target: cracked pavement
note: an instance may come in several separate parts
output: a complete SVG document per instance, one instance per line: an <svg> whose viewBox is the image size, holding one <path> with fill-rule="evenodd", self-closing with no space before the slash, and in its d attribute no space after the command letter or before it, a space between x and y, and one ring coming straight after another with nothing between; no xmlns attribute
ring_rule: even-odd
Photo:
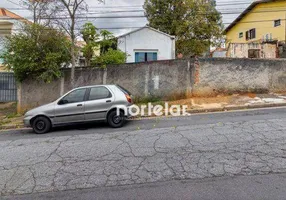
<svg viewBox="0 0 286 200"><path fill-rule="evenodd" d="M208 120L202 115L200 120L205 122L195 123L196 119L191 116L182 118L164 119L149 122L153 127L136 129L134 128L149 121L147 120L138 121L128 129L106 129L104 133L97 129L85 130L84 133L78 134L79 130L72 130L73 134L57 135L57 132L43 136L33 135L27 130L28 137L10 138L5 138L0 135L0 187L1 195L8 195L71 190L77 189L128 185L159 182L173 180L198 179L217 177L261 175L266 174L286 172L286 118L285 109L281 109L279 115L268 113L260 114L250 111L240 114L226 114L220 118L219 114L208 114L208 118L217 120ZM183 119L184 123L178 123Z"/></svg>

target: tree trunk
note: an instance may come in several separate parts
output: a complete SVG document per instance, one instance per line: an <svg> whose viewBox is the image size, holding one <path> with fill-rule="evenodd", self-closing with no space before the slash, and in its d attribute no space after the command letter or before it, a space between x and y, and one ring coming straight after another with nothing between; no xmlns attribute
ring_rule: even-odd
<svg viewBox="0 0 286 200"><path fill-rule="evenodd" d="M75 49L74 40L72 43L71 49L71 53L72 59L71 57L72 61L71 74L71 84L73 90L75 86L75 70L76 60Z"/></svg>
<svg viewBox="0 0 286 200"><path fill-rule="evenodd" d="M75 16L71 16L72 23L71 24L71 38L72 42L71 49L72 64L71 73L71 85L73 90L75 87L75 75L76 59L76 49L75 51L76 43L75 45L76 40L74 31L75 23Z"/></svg>

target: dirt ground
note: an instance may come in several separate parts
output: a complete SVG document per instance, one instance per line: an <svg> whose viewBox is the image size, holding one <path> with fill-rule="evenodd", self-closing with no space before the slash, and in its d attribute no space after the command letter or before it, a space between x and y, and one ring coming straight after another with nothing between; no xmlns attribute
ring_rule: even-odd
<svg viewBox="0 0 286 200"><path fill-rule="evenodd" d="M17 114L17 107L16 103L0 103L0 129L3 129L10 128L11 124L13 124L13 126L17 127L18 125L22 125L23 116Z"/></svg>
<svg viewBox="0 0 286 200"><path fill-rule="evenodd" d="M206 98L200 97L195 97L187 99L178 100L169 102L170 105L186 105L191 109L202 108L206 109L213 108L219 108L227 106L240 106L253 104L272 103L278 102L279 103L286 103L286 95L280 94L261 94L248 93L244 94L224 95L219 95L215 97L210 97Z"/></svg>

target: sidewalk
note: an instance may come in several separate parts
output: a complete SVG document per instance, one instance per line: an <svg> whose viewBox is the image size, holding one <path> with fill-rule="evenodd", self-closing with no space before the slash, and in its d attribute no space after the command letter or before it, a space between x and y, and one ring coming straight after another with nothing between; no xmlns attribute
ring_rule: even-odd
<svg viewBox="0 0 286 200"><path fill-rule="evenodd" d="M247 94L242 94L226 95L224 96L220 95L216 97L203 98L201 97L196 97L174 101L167 102L170 108L173 105L187 105L188 109L187 108L187 113L191 114L196 113L219 112L235 110L253 109L258 108L277 107L286 106L286 94L257 94L249 93ZM160 105L164 106L165 102L155 102L151 105ZM147 108L146 108L144 113L148 113ZM151 118L156 116L152 113ZM150 117L146 115L141 117Z"/></svg>
<svg viewBox="0 0 286 200"><path fill-rule="evenodd" d="M256 94L250 93L242 95L238 94L226 96L220 96L208 98L204 98L196 97L193 98L167 102L169 106L176 105L187 105L188 107L187 112L191 114L194 113L219 112L224 111L239 110L255 108L278 107L282 106L286 106L286 94ZM0 104L0 130L23 128L23 116L16 115L16 108L15 104ZM161 105L165 104L165 102L153 102L152 105ZM146 115L142 117L147 117Z"/></svg>
<svg viewBox="0 0 286 200"><path fill-rule="evenodd" d="M175 101L170 102L170 105L188 105L188 112L192 113L207 112L225 111L234 110L246 109L253 108L263 108L267 107L286 106L286 94L257 94L250 93L242 95L237 94L226 96L219 96L211 98L194 98Z"/></svg>

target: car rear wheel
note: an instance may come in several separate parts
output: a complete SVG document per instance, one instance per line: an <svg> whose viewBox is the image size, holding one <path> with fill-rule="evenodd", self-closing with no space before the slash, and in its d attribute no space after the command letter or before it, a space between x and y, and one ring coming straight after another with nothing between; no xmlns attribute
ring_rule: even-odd
<svg viewBox="0 0 286 200"><path fill-rule="evenodd" d="M115 110L113 111L112 111L108 114L107 119L107 121L110 127L111 126L113 128L118 128L122 127L125 123L126 120L123 112L120 112L120 115L118 115L116 110Z"/></svg>
<svg viewBox="0 0 286 200"><path fill-rule="evenodd" d="M40 116L42 117L37 117L37 118L33 120L32 125L32 127L35 133L39 134L43 134L49 132L51 128L51 123L49 119L45 117Z"/></svg>

